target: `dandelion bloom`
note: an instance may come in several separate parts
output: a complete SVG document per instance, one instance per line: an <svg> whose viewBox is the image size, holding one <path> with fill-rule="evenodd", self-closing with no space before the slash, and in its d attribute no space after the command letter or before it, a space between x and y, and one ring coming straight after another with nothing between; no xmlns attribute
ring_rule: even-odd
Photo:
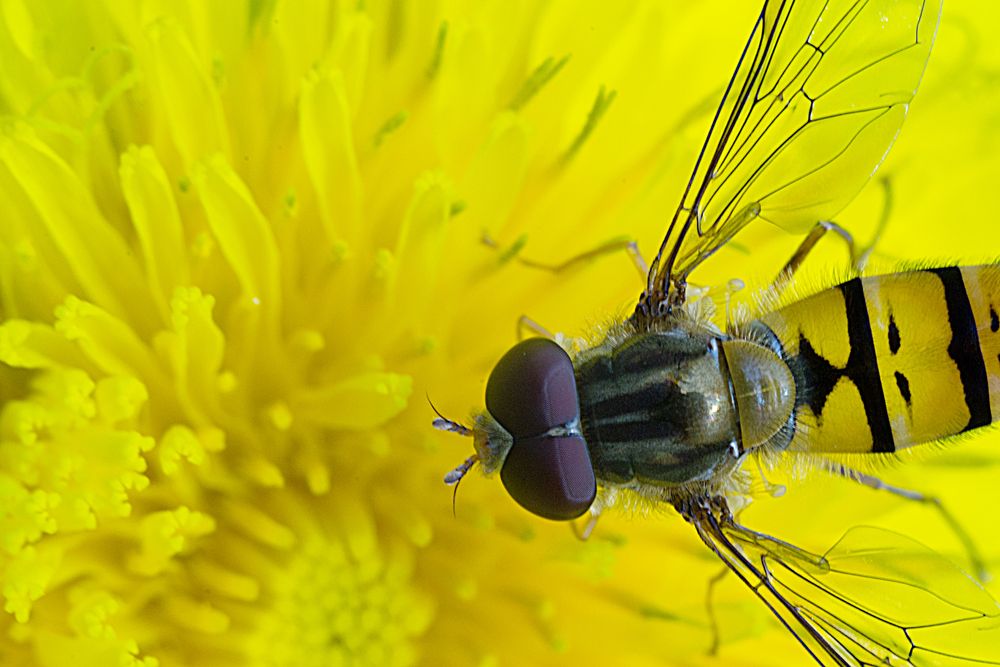
<svg viewBox="0 0 1000 667"><path fill-rule="evenodd" d="M611 517L588 544L521 511L493 484L465 482L454 518L441 475L470 452L429 428L428 392L440 409L459 415L479 404L488 368L511 341L520 313L570 333L623 308L640 290L626 259L614 255L557 276L509 261L513 255L557 261L623 235L637 237L648 254L655 248L757 6L686 2L588 3L425 2L33 3L13 0L0 11L0 508L0 660L6 665L384 665L431 664L710 663L703 591L718 566L681 521L659 515L638 523ZM971 2L946 15L924 88L888 168L895 196L884 248L890 257L967 256L989 232L987 194L995 176L997 94L988 84L998 49ZM823 549L850 523L900 512L898 504L823 481L760 510L760 524ZM725 664L800 664L802 655L744 589L719 590ZM971 524L978 503L967 466L929 474L925 465L909 477L928 478ZM729 265L704 279L769 275L789 245L748 257L733 249ZM876 193L856 206L859 221L885 207ZM936 523L921 536L959 554ZM993 462L987 439L961 448ZM903 526L929 523L917 510ZM964 221L943 235L940 220Z"/></svg>

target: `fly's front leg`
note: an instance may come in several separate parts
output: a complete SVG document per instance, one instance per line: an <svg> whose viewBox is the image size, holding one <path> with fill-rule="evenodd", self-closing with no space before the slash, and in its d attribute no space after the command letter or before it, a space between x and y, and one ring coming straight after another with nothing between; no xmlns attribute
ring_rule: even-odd
<svg viewBox="0 0 1000 667"><path fill-rule="evenodd" d="M553 332L526 315L521 315L517 320L516 337L519 342L532 335L546 338L553 341L565 349L569 350L578 347L580 343L580 339L569 337L560 332Z"/></svg>
<svg viewBox="0 0 1000 667"><path fill-rule="evenodd" d="M588 540L595 528L600 517L606 508L614 506L618 498L618 490L612 487L599 487L597 495L588 512L588 516L583 521L571 521L570 526L574 534L579 540L584 541Z"/></svg>
<svg viewBox="0 0 1000 667"><path fill-rule="evenodd" d="M531 268L549 271L555 273L559 273L585 262L606 255L625 251L639 275L641 282L645 284L648 272L648 266L641 253L635 240L628 238L611 239L591 249L570 257L562 262L553 264L531 260L521 257L519 253L526 239L522 236L507 249L502 249L496 241L487 234L484 234L482 240L485 245L501 253L501 260L515 259L523 265Z"/></svg>
<svg viewBox="0 0 1000 667"><path fill-rule="evenodd" d="M529 335L533 334L556 341L560 336L551 332L546 328L526 315L521 315L518 319L516 332L518 341L524 340Z"/></svg>
<svg viewBox="0 0 1000 667"><path fill-rule="evenodd" d="M570 526L573 533L576 538L581 541L587 541L591 536L600 516L600 511L594 511L592 508L582 526L577 520L570 521Z"/></svg>
<svg viewBox="0 0 1000 667"><path fill-rule="evenodd" d="M834 470L838 475L859 483L871 489L885 491L897 496L913 501L928 505L936 509L942 518L962 544L977 578L982 582L988 581L990 576L983 559L974 541L969 534L942 502L939 498L888 484L878 478L847 467L842 465L837 465Z"/></svg>
<svg viewBox="0 0 1000 667"><path fill-rule="evenodd" d="M558 264L550 264L523 258L519 254L525 240L522 236L508 248L504 249L488 234L484 233L481 241L489 247L501 253L501 261L513 259L530 268L559 273L579 264L605 255L625 251L639 274L641 282L645 284L648 272L648 266L634 240L625 238L613 239L580 254L571 257ZM530 335L536 335L550 339L562 344L562 335L554 333L526 315L522 315L518 320L516 334L519 341Z"/></svg>
<svg viewBox="0 0 1000 667"><path fill-rule="evenodd" d="M559 273L584 262L609 254L625 251L639 274L640 280L645 284L648 272L648 266L634 240L627 238L612 239L594 248L569 258L558 264L550 264L523 258L519 254L525 242L525 237L521 237L508 248L502 248L488 233L484 233L481 240L484 244L500 253L502 262L513 259L530 268ZM530 335L536 335L554 340L561 345L563 344L562 335L552 332L526 315L522 315L517 322L516 336L519 341Z"/></svg>

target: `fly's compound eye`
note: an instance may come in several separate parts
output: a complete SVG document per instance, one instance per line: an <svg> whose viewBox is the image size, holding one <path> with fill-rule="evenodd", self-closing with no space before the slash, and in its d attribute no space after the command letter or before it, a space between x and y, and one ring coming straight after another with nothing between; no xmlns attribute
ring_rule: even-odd
<svg viewBox="0 0 1000 667"><path fill-rule="evenodd" d="M585 441L578 435L562 436L540 436L531 438L515 439L501 470L501 480L508 492L515 501L530 512L550 520L569 520L580 516L591 506L596 494L596 480Z"/></svg>
<svg viewBox="0 0 1000 667"><path fill-rule="evenodd" d="M485 399L487 411L516 439L536 436L546 433L549 429L564 425L577 419L579 414L578 399L572 363L564 350L551 340L540 338L532 338L520 342L510 349L496 364L487 383Z"/></svg>
<svg viewBox="0 0 1000 667"><path fill-rule="evenodd" d="M535 514L552 520L568 520L578 517L589 508L596 494L596 480L586 443L581 436L572 434L547 434L550 430L578 421L579 405L572 363L565 351L555 343L547 339L533 338L518 343L500 359L490 376L486 390L486 408L496 421L514 437L501 470L501 479L510 496L523 507Z"/></svg>

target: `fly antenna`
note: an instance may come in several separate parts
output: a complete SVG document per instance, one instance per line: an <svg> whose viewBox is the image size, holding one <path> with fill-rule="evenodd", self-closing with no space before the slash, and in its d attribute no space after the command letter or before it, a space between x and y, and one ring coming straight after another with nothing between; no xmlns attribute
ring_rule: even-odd
<svg viewBox="0 0 1000 667"><path fill-rule="evenodd" d="M457 433L463 436L471 436L473 431L469 428L453 420L448 419L441 414L434 405L428 394L426 397L431 408L438 417L432 421L432 426L436 429L444 431Z"/></svg>
<svg viewBox="0 0 1000 667"><path fill-rule="evenodd" d="M444 480L445 485L454 486L452 502L453 516L456 516L456 507L458 486L463 478L479 460L478 454L473 454L462 463L445 475ZM473 431L468 427L445 417L436 408L428 395L426 395L429 405L438 417L432 421L432 426L436 429L444 431L457 433L463 436L473 436Z"/></svg>
<svg viewBox="0 0 1000 667"><path fill-rule="evenodd" d="M456 516L456 505L458 488L461 481L472 467L480 460L477 454L473 454L461 464L447 474L444 479L445 484L453 487L453 516Z"/></svg>
<svg viewBox="0 0 1000 667"><path fill-rule="evenodd" d="M478 454L474 454L469 457L461 464L451 471L447 473L444 479L444 483L449 486L453 485L457 486L460 481L479 460Z"/></svg>

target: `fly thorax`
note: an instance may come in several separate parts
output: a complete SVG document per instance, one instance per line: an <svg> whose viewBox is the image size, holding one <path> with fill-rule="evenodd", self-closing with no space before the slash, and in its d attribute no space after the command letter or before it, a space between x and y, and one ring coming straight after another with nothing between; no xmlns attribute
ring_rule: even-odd
<svg viewBox="0 0 1000 667"><path fill-rule="evenodd" d="M642 483L669 486L710 479L728 461L732 461L739 437L737 416L718 336L704 330L680 326L673 330L644 333L616 343L604 343L577 358L576 371L583 429L598 478L616 484Z"/></svg>
<svg viewBox="0 0 1000 667"><path fill-rule="evenodd" d="M751 450L764 444L772 438L789 422L795 403L795 385L793 376L788 366L775 351L756 343L744 340L729 340L722 343L731 381L733 397L737 406L743 450Z"/></svg>

